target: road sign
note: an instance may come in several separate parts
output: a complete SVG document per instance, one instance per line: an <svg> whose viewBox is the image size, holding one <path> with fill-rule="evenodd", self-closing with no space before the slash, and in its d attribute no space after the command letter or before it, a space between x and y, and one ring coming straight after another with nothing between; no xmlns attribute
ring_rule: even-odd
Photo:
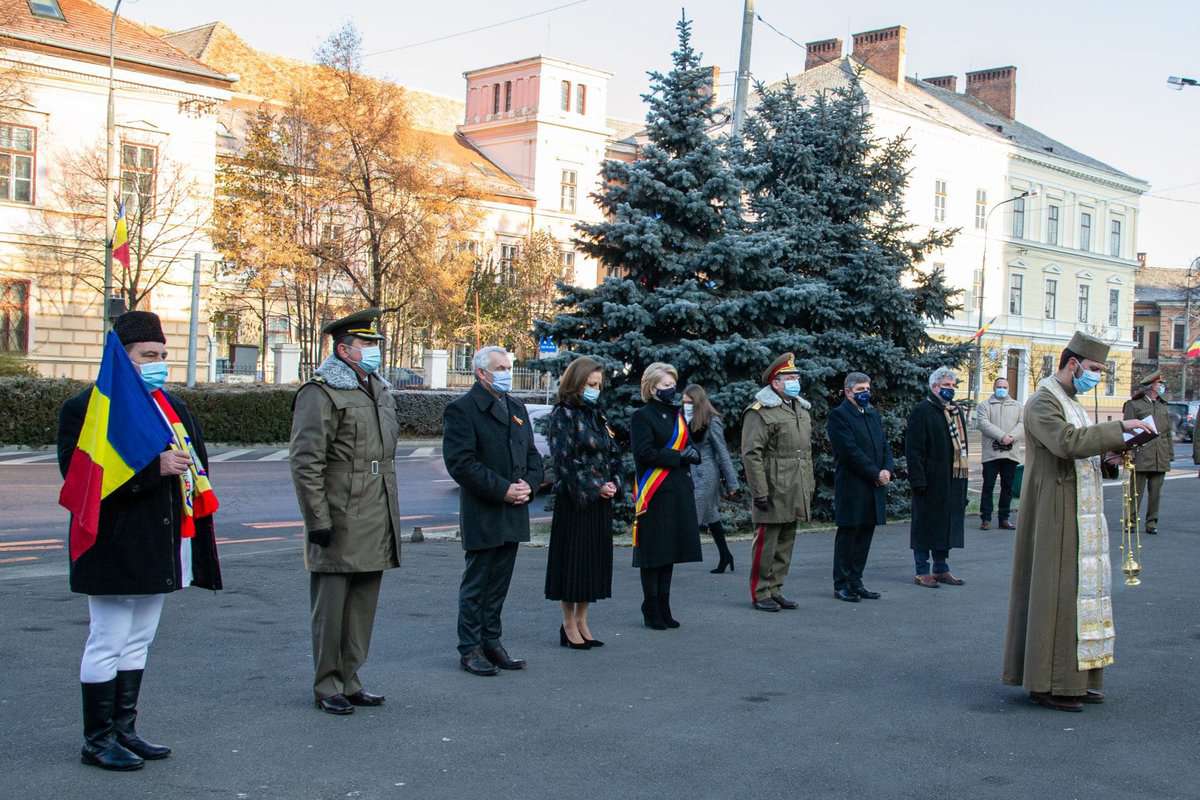
<svg viewBox="0 0 1200 800"><path fill-rule="evenodd" d="M539 343L539 356L551 356L557 354L557 347L550 338L542 338Z"/></svg>

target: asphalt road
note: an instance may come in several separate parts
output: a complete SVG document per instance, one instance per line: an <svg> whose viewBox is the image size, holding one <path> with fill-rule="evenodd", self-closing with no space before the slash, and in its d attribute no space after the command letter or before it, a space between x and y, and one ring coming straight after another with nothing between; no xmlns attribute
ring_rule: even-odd
<svg viewBox="0 0 1200 800"><path fill-rule="evenodd" d="M884 599L851 605L830 598L831 534L800 536L787 589L801 609L769 615L748 608L745 542L736 544L738 572L715 577L707 572L716 555L706 547L706 562L678 567L673 599L681 630L655 633L640 626L638 581L625 548L617 552L613 598L595 606L592 629L609 646L584 653L557 647L558 609L542 597L545 549L522 548L505 616L505 641L514 654L530 659L528 671L478 679L456 668L455 603L462 551L451 541L405 546L403 567L386 575L371 659L364 673L369 688L389 695L388 705L343 719L322 715L311 706L307 586L296 540L222 548L227 591L188 590L170 597L146 678L139 728L148 738L174 745L176 755L131 774L109 774L79 764L78 658L87 628L86 601L69 593L61 576L0 571L1 616L0 797L27 800L118 798L285 798L289 800L348 798L885 798L1197 798L1200 764L1196 759L1200 697L1190 681L1200 663L1196 575L1200 554L1200 489L1194 473L1166 483L1161 535L1145 539L1143 586L1114 588L1118 663L1107 672L1108 703L1072 715L1040 709L998 679L1010 568L1012 534L970 529L966 547L950 560L967 585L930 590L913 586L906 528L893 526L879 533L865 579ZM230 503L244 491L263 519L281 519L282 488L231 472L222 483ZM5 527L14 508L34 519L51 481L41 494L23 488L24 504L4 500ZM1106 491L1110 521L1118 519L1118 491Z"/></svg>

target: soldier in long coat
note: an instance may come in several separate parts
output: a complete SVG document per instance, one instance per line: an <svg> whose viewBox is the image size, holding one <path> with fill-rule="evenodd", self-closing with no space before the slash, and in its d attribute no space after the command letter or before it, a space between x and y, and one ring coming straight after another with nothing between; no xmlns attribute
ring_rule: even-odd
<svg viewBox="0 0 1200 800"><path fill-rule="evenodd" d="M299 390L295 400L289 459L291 472L306 531L305 564L310 574L310 596L316 706L331 714L352 714L356 706L379 706L385 697L365 691L358 674L368 655L383 571L400 566L400 541L394 457L399 426L389 384L374 373L379 365L381 336L377 329L378 310L369 309L332 322L322 329L333 338L334 351Z"/></svg>
<svg viewBox="0 0 1200 800"><path fill-rule="evenodd" d="M499 669L518 670L527 666L525 660L511 657L501 642L501 616L515 564L519 543L530 541L529 504L543 477L543 461L534 444L533 432L524 403L510 395L512 374L511 359L503 347L491 346L480 349L473 358L476 381L469 391L446 407L443 418L443 457L448 473L460 485L460 528L466 563L460 587L458 625L460 666L474 675L495 676Z"/></svg>
<svg viewBox="0 0 1200 800"><path fill-rule="evenodd" d="M1021 512L1016 537L1009 612L1003 663L1003 679L1006 684L1024 686L1035 702L1057 710L1080 711L1084 702L1102 703L1102 669L1113 662L1114 632L1111 601L1111 570L1106 522L1104 518L1100 454L1123 448L1123 432L1138 429L1134 421L1093 424L1076 397L1099 384L1109 348L1107 343L1078 332L1061 355L1058 372L1041 381L1025 410L1026 463Z"/></svg>
<svg viewBox="0 0 1200 800"><path fill-rule="evenodd" d="M1148 502L1144 528L1148 534L1157 534L1161 495L1166 475L1170 470L1173 457L1172 429L1169 409L1164 395L1166 387L1162 380L1161 371L1156 370L1142 379L1130 400L1123 405L1123 419L1135 420L1153 417L1157 429L1162 435L1137 448L1134 457L1139 507L1143 498Z"/></svg>
<svg viewBox="0 0 1200 800"><path fill-rule="evenodd" d="M798 522L810 520L815 480L812 460L810 403L800 396L799 374L793 352L780 355L762 375L763 387L743 414L741 449L748 488L752 498L751 516L756 528L752 549L750 589L753 608L769 612L797 608L798 604L783 595L782 588L789 570Z"/></svg>

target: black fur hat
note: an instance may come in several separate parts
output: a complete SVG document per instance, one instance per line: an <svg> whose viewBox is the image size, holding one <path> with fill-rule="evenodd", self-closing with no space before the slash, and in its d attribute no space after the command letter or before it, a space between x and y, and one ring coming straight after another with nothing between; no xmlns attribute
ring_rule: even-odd
<svg viewBox="0 0 1200 800"><path fill-rule="evenodd" d="M113 329L123 346L138 342L157 342L165 345L166 341L159 317L154 313L134 310L126 312L115 319L113 323Z"/></svg>

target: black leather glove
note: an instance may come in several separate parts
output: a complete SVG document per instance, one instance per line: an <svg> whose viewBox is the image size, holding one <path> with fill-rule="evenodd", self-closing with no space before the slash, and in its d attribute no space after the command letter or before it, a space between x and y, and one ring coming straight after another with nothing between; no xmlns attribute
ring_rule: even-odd
<svg viewBox="0 0 1200 800"><path fill-rule="evenodd" d="M703 461L700 453L696 447L689 445L680 454L681 461L688 464L697 465Z"/></svg>
<svg viewBox="0 0 1200 800"><path fill-rule="evenodd" d="M759 497L753 498L753 503L755 508L761 511L767 511L770 507L770 501L768 497L764 496L765 497Z"/></svg>
<svg viewBox="0 0 1200 800"><path fill-rule="evenodd" d="M332 541L333 533L332 529L319 529L317 530L312 530L308 532L308 541L322 548L328 547Z"/></svg>

